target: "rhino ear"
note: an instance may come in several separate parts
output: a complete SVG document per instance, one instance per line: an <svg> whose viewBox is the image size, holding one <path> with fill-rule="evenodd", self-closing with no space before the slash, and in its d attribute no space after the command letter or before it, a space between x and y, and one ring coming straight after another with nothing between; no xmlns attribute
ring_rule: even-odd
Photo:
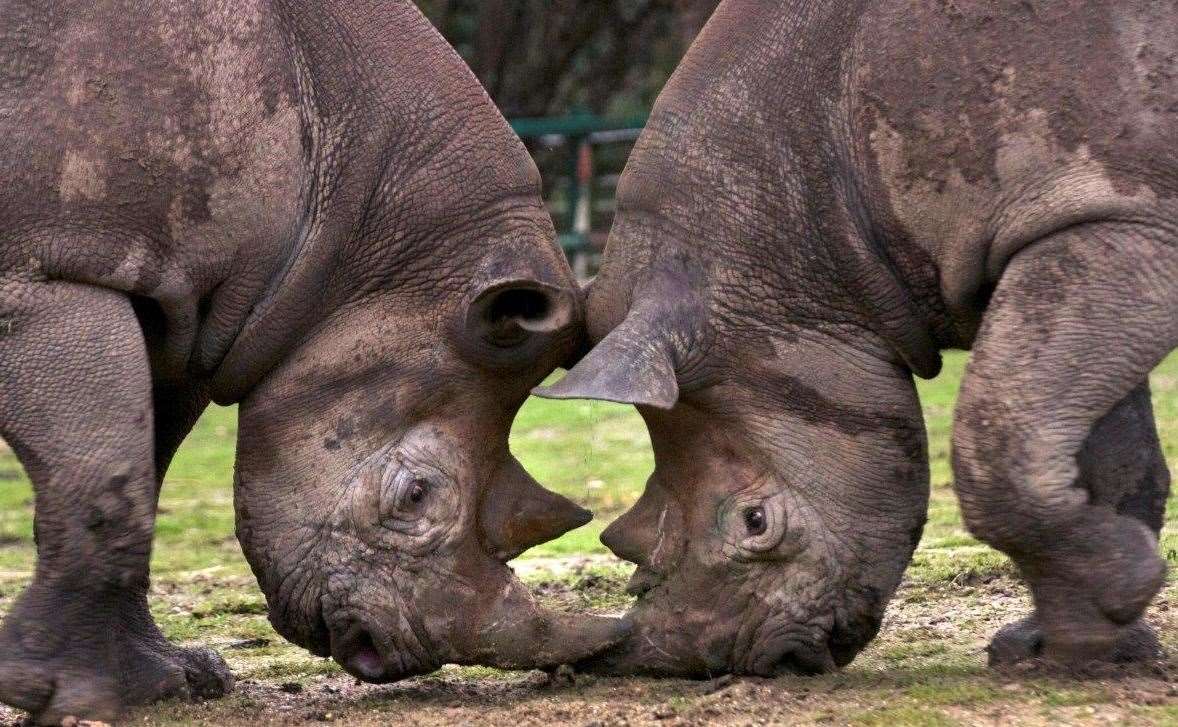
<svg viewBox="0 0 1178 727"><path fill-rule="evenodd" d="M668 410L674 407L680 395L673 355L663 336L654 334L651 324L640 311L635 311L586 355L563 379L551 386L537 388L532 392L537 396L553 399L589 399L648 406Z"/></svg>
<svg viewBox="0 0 1178 727"><path fill-rule="evenodd" d="M568 327L576 317L577 301L574 293L539 281L527 279L506 279L490 283L481 289L467 307L465 321L467 330L473 337L491 345L505 348L519 345L535 335L555 333Z"/></svg>
<svg viewBox="0 0 1178 727"><path fill-rule="evenodd" d="M530 278L513 276L496 279L481 286L470 298L458 318L453 340L460 355L481 367L504 370L535 366L551 352L560 352L562 359L581 334L581 308L578 290L562 288ZM561 363L558 359L550 362L552 368Z"/></svg>
<svg viewBox="0 0 1178 727"><path fill-rule="evenodd" d="M592 514L564 497L545 489L532 478L514 457L509 457L482 499L480 518L484 547L491 556L503 561L510 560L532 547L554 539L568 531L586 524L592 519Z"/></svg>

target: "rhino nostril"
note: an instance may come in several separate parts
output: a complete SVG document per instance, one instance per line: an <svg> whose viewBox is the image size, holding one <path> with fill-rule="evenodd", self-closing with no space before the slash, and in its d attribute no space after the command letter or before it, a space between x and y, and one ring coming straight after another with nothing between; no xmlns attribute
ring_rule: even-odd
<svg viewBox="0 0 1178 727"><path fill-rule="evenodd" d="M800 663L793 652L787 652L781 656L772 668L770 676L793 675L813 673L806 670Z"/></svg>
<svg viewBox="0 0 1178 727"><path fill-rule="evenodd" d="M382 661L373 641L366 632L360 636L351 660L358 670L370 675L378 675L383 669Z"/></svg>
<svg viewBox="0 0 1178 727"><path fill-rule="evenodd" d="M810 676L836 671L837 666L826 643L811 643L807 641L791 640L790 641L773 645L763 651L748 665L748 673L764 677L774 677L788 674Z"/></svg>

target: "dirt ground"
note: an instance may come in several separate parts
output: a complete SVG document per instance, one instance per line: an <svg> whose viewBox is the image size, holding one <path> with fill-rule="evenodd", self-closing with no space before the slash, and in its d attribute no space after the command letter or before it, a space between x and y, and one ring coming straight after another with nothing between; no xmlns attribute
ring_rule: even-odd
<svg viewBox="0 0 1178 727"><path fill-rule="evenodd" d="M1178 594L1172 585L1152 607L1149 620L1161 631L1170 655L1159 663L1129 669L1111 667L1082 674L1066 674L1037 665L997 674L984 668L985 640L1000 624L1025 613L1028 603L1023 588L1007 575L982 575L940 584L905 584L893 603L880 638L842 673L815 678L787 677L778 679L722 678L707 682L601 678L564 672L508 674L487 669L447 668L434 675L385 686L362 685L331 667L325 675L240 679L235 693L226 699L197 704L172 703L138 710L128 715L127 724L266 725L325 723L356 725L485 725L509 727L569 725L777 725L782 724L935 725L1178 724ZM623 579L600 576L579 559L575 568L589 577L551 578L552 562L538 564L529 579L549 604L574 608L587 601L603 603ZM251 643L216 644L236 670ZM0 708L0 724L19 724L19 715Z"/></svg>

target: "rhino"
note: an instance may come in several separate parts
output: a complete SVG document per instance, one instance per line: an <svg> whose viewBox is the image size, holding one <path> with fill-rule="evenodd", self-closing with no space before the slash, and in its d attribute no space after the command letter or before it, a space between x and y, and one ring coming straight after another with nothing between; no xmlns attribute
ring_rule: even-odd
<svg viewBox="0 0 1178 727"><path fill-rule="evenodd" d="M930 491L926 434L913 377L936 377L943 349L973 350L955 411L953 452L956 491L969 532L1011 557L1034 597L1034 614L998 632L989 649L992 664L1040 657L1074 664L1096 659L1148 659L1158 643L1141 617L1166 575L1157 545L1170 483L1149 400L1148 375L1178 341L1178 4L1140 0L856 0L845 2L724 0L666 87L619 183L619 210L599 275L588 292L587 327L594 346L565 378L540 394L636 404L652 436L656 468L635 506L608 527L601 539L617 556L635 563L631 636L581 666L602 672L682 675L820 673L848 664L871 639L922 534Z"/></svg>
<svg viewBox="0 0 1178 727"><path fill-rule="evenodd" d="M270 620L281 635L372 683L390 681L453 663L539 668L581 659L621 639L627 625L616 618L576 618L543 611L505 563L523 551L588 521L590 513L538 485L508 452L508 428L529 392L576 347L583 314L579 292L542 202L537 167L466 66L408 0L198 0L158 4L126 0L3 0L0 8L0 333L0 434L11 445L34 485L38 559L34 577L0 628L0 699L52 724L67 716L108 720L126 706L174 696L217 696L231 689L232 676L215 653L170 645L151 619L146 598L156 501L171 456L209 402L240 405L235 490L237 535L267 600Z"/></svg>

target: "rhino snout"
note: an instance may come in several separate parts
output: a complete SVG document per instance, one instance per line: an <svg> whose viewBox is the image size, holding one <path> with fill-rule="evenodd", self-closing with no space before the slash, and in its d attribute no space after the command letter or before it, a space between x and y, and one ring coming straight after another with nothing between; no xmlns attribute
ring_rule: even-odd
<svg viewBox="0 0 1178 727"><path fill-rule="evenodd" d="M792 639L770 645L762 645L758 652L750 661L746 671L752 675L770 678L789 674L811 676L837 671L837 666L827 643L807 640L796 640Z"/></svg>
<svg viewBox="0 0 1178 727"><path fill-rule="evenodd" d="M626 640L577 664L577 670L604 675L648 675L694 679L708 679L724 673L731 673L771 678L784 675L815 675L837 671L838 666L827 641L798 636L787 638L768 638L744 647L733 646L739 641L738 633L697 624L687 628L678 619L667 617L672 612L665 605L640 606L629 615L637 623Z"/></svg>
<svg viewBox="0 0 1178 727"><path fill-rule="evenodd" d="M331 633L331 654L333 659L352 675L364 681L374 683L386 683L433 671L439 665L419 661L408 656L407 650L390 648L371 626L361 621L355 621Z"/></svg>

